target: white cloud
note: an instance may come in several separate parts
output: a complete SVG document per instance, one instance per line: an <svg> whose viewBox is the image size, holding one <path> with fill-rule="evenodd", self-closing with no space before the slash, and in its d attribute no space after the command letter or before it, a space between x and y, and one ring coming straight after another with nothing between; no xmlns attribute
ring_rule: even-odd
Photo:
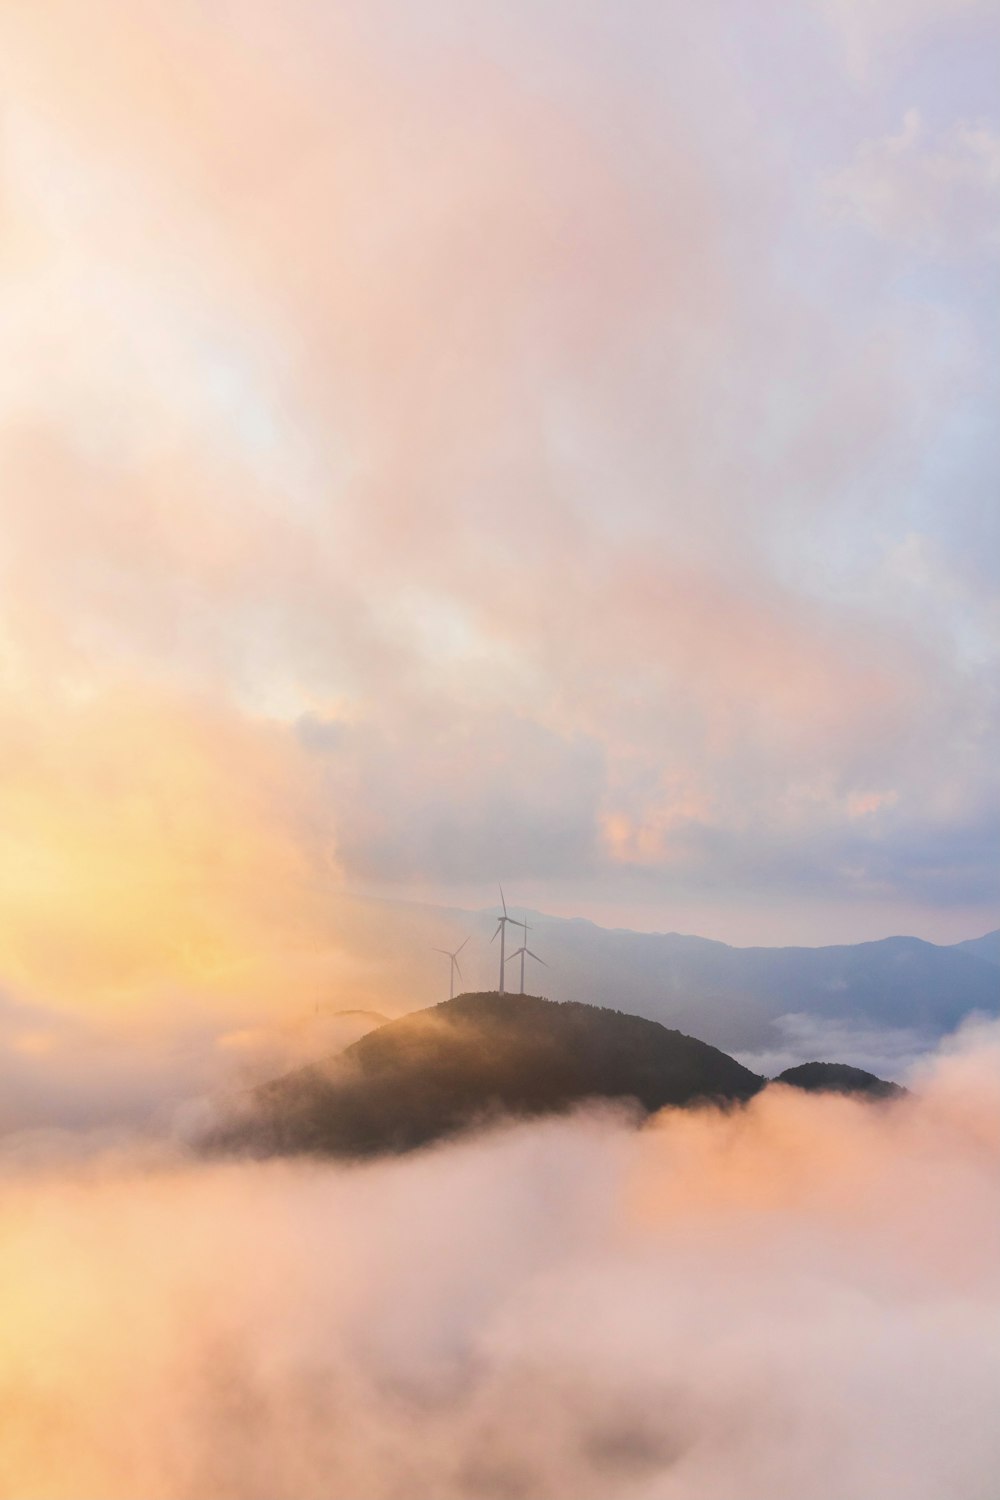
<svg viewBox="0 0 1000 1500"><path fill-rule="evenodd" d="M879 65L893 49L899 50L909 39L926 32L937 24L946 24L968 16L988 16L996 11L996 0L818 0L819 7L839 35L846 66L855 79L869 81L879 70Z"/></svg>
<svg viewBox="0 0 1000 1500"><path fill-rule="evenodd" d="M777 1017L774 1022L776 1042L765 1050L739 1052L739 1061L764 1076L772 1077L792 1066L811 1061L837 1062L864 1069L884 1079L905 1084L914 1069L934 1051L936 1039L934 1031L902 1026L893 1027L800 1012Z"/></svg>
<svg viewBox="0 0 1000 1500"><path fill-rule="evenodd" d="M941 132L928 132L916 108L906 111L898 132L862 145L853 163L835 175L827 184L828 201L837 214L858 221L883 238L901 241L922 253L940 259L1000 253L1000 136L984 123L960 122Z"/></svg>

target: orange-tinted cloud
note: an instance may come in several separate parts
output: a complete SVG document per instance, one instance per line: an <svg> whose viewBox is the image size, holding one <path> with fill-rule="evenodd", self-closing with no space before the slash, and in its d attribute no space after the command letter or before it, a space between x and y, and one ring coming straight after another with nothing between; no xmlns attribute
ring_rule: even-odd
<svg viewBox="0 0 1000 1500"><path fill-rule="evenodd" d="M311 768L290 739L267 725L229 716L205 701L155 696L134 686L7 709L0 786L3 856L0 971L22 996L72 1009L82 1006L104 1016L143 1018L152 999L187 1020L198 1003L251 1006L308 988L325 969L335 974L338 956L323 915L323 891L337 889L337 866Z"/></svg>
<svg viewBox="0 0 1000 1500"><path fill-rule="evenodd" d="M776 1090L733 1112L667 1113L641 1133L610 1113L528 1124L391 1162L348 1168L312 1163L200 1164L153 1145L88 1153L76 1143L11 1142L1 1161L0 1281L13 1288L0 1345L0 1383L6 1393L0 1483L9 1493L65 1500L84 1492L112 1499L355 1495L380 1500L407 1490L461 1500L506 1489L554 1500L652 1493L694 1500L823 1500L890 1488L918 1500L986 1494L996 1471L998 1260L996 1040L987 1032L935 1067L914 1097L890 1106Z"/></svg>
<svg viewBox="0 0 1000 1500"><path fill-rule="evenodd" d="M691 28L670 15L624 19L610 6L571 28L557 7L468 13L445 3L417 19L403 7L243 7L237 19L191 4L47 3L2 14L8 92L0 307L9 353L0 389L4 612L0 649L12 724L60 742L88 702L85 736L110 776L147 715L181 785L193 740L206 821L256 869L313 870L316 840L336 850L345 882L490 881L498 860L513 879L591 881L594 902L611 900L627 870L672 897L700 883L732 906L765 888L792 909L805 886L868 911L873 897L913 910L984 905L993 886L985 843L994 798L985 703L993 615L968 558L982 566L974 486L950 537L931 536L923 475L947 472L947 439L976 381L979 324L958 301L885 298L878 264L821 211L831 149L804 131L793 182L783 146L796 110L711 5ZM68 901L45 798L78 829L98 775L29 749L10 782L22 858L35 838L70 953L113 947L101 903ZM120 938L124 974L167 972L169 914L203 939L213 972L239 972L237 903L257 928L263 903L248 875L236 901L217 860L219 915L163 898L159 917ZM70 972L33 940L15 981L45 994ZM135 838L115 835L93 859L100 878L129 886ZM827 54L796 33L803 73L835 91ZM860 123L835 144L845 165L879 132ZM898 567L901 533L935 563L918 574ZM759 23L785 38L778 6Z"/></svg>

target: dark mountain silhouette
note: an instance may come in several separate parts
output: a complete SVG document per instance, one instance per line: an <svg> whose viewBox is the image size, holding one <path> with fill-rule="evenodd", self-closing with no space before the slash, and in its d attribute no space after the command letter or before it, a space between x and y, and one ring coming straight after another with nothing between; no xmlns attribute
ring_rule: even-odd
<svg viewBox="0 0 1000 1500"><path fill-rule="evenodd" d="M907 1091L898 1084L884 1080L862 1069L843 1064L812 1061L784 1070L774 1081L812 1092L831 1092L843 1094L859 1094L874 1098L894 1098L903 1096Z"/></svg>
<svg viewBox="0 0 1000 1500"><path fill-rule="evenodd" d="M587 1099L633 1100L644 1111L708 1100L730 1102L746 1100L763 1087L766 1081L715 1047L641 1017L582 1004L491 992L465 995L391 1022L369 1033L327 1064L301 1068L253 1091L246 1115L215 1133L209 1147L264 1153L309 1153L359 1157L411 1149L501 1116L528 1117L560 1112Z"/></svg>

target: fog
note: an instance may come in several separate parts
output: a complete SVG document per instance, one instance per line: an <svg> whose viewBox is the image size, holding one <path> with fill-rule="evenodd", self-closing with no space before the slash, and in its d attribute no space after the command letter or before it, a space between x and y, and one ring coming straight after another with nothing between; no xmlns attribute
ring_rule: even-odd
<svg viewBox="0 0 1000 1500"><path fill-rule="evenodd" d="M666 1112L640 1131L626 1114L600 1110L496 1131L408 1157L358 1167L301 1161L203 1163L174 1141L115 1142L67 1132L7 1136L3 1151L0 1268L7 1310L0 1352L0 1494L22 1500L311 1500L626 1498L640 1500L831 1500L890 1493L912 1500L986 1500L1000 1461L995 1402L1000 1376L1000 1030L969 1029L923 1070L910 1097L888 1106L772 1088L738 1111Z"/></svg>

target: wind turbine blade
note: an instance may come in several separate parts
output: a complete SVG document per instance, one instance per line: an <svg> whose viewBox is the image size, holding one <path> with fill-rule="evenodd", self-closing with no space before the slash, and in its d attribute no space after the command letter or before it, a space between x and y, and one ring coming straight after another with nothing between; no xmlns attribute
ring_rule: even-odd
<svg viewBox="0 0 1000 1500"><path fill-rule="evenodd" d="M541 959L530 950L525 949L526 953L531 957L540 963L544 966L548 967L547 962Z"/></svg>
<svg viewBox="0 0 1000 1500"><path fill-rule="evenodd" d="M469 935L459 946L455 951L456 955L461 952L465 945L470 939Z"/></svg>
<svg viewBox="0 0 1000 1500"><path fill-rule="evenodd" d="M502 889L502 885L499 885L499 890L500 892L504 915L506 918L507 914L507 910L505 902L504 895Z"/></svg>
<svg viewBox="0 0 1000 1500"><path fill-rule="evenodd" d="M461 971L460 967L456 959L453 958L454 967L460 979L463 977Z"/></svg>
<svg viewBox="0 0 1000 1500"><path fill-rule="evenodd" d="M498 920L498 925L491 938L491 943L494 941L501 930L502 922Z"/></svg>
<svg viewBox="0 0 1000 1500"><path fill-rule="evenodd" d="M505 962L510 962L514 958L518 957L522 951L521 949L516 950L506 957Z"/></svg>
<svg viewBox="0 0 1000 1500"><path fill-rule="evenodd" d="M434 947L432 951L451 957L452 956L449 950L444 950Z"/></svg>

